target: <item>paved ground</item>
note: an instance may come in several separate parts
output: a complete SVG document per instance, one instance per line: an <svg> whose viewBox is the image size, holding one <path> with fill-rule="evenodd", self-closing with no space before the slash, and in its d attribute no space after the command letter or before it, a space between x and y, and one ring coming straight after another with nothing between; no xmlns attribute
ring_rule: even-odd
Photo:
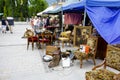
<svg viewBox="0 0 120 80"><path fill-rule="evenodd" d="M15 26L13 28L13 34L10 34L10 32L8 32L5 34L4 34L0 32L0 80L49 80L47 79L52 80L85 80L85 72L91 70L91 69L93 66L93 65L92 61L86 62L86 60L83 64L83 68L81 70L79 66L79 61L75 61L71 67L69 68L64 68L64 69L60 66L51 71L46 71L45 65L43 61L42 60L41 56L42 52L44 55L45 51L43 50L38 50L35 46L35 48L32 52L31 45L28 51L26 48L26 39L22 39L23 34L26 28L30 28L30 27L27 23L23 23L19 22L20 23L15 23ZM74 49L71 47L67 47L64 49ZM101 60L96 60L98 64ZM62 50L64 50L63 48Z"/></svg>

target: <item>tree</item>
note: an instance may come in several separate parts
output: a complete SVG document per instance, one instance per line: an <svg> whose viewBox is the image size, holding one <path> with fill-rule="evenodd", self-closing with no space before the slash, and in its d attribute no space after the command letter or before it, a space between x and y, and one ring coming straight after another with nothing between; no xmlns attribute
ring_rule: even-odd
<svg viewBox="0 0 120 80"><path fill-rule="evenodd" d="M15 18L20 18L21 20L25 20L24 19L35 15L39 12L44 10L48 5L46 1L44 0L0 0L0 6L1 4L0 9L0 13L3 13L5 17L9 16L13 16Z"/></svg>
<svg viewBox="0 0 120 80"><path fill-rule="evenodd" d="M44 0L29 0L30 4L29 5L29 11L30 11L29 15L32 16L36 15L37 13L43 11L46 7L47 9L48 5L46 1Z"/></svg>

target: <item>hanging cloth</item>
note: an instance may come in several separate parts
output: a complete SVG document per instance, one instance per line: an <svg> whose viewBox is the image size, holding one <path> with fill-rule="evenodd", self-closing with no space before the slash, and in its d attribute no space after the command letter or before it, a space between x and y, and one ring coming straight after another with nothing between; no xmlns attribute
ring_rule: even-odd
<svg viewBox="0 0 120 80"><path fill-rule="evenodd" d="M64 16L65 14L64 19L64 24L77 24L75 25L80 24L82 23L82 14L80 13L65 13Z"/></svg>

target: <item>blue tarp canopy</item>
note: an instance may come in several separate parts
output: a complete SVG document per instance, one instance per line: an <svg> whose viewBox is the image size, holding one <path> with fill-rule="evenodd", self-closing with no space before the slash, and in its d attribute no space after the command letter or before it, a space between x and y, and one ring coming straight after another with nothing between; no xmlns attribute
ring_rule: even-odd
<svg viewBox="0 0 120 80"><path fill-rule="evenodd" d="M105 41L109 43L107 44L120 44L120 0L87 0L86 3L86 10L88 15L94 26L102 37L105 39L103 40L107 40Z"/></svg>
<svg viewBox="0 0 120 80"><path fill-rule="evenodd" d="M63 6L58 6L53 9L46 12L44 13L58 13L62 11L65 12L79 12L84 11L85 5L85 0L80 0L82 1L75 1L74 3L72 2L67 2L62 5Z"/></svg>
<svg viewBox="0 0 120 80"><path fill-rule="evenodd" d="M83 11L85 7L85 0L81 1L80 1L69 4L63 5L62 8L63 12L76 12Z"/></svg>
<svg viewBox="0 0 120 80"><path fill-rule="evenodd" d="M120 6L120 0L86 0L88 6L102 6L111 7L115 7Z"/></svg>

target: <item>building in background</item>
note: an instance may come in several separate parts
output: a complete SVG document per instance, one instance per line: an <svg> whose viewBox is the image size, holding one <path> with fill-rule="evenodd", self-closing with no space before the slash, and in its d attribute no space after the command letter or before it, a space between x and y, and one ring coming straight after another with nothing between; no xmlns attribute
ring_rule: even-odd
<svg viewBox="0 0 120 80"><path fill-rule="evenodd" d="M45 0L48 2L49 6L56 3L61 4L65 3L66 2L70 3L79 1L81 0Z"/></svg>

